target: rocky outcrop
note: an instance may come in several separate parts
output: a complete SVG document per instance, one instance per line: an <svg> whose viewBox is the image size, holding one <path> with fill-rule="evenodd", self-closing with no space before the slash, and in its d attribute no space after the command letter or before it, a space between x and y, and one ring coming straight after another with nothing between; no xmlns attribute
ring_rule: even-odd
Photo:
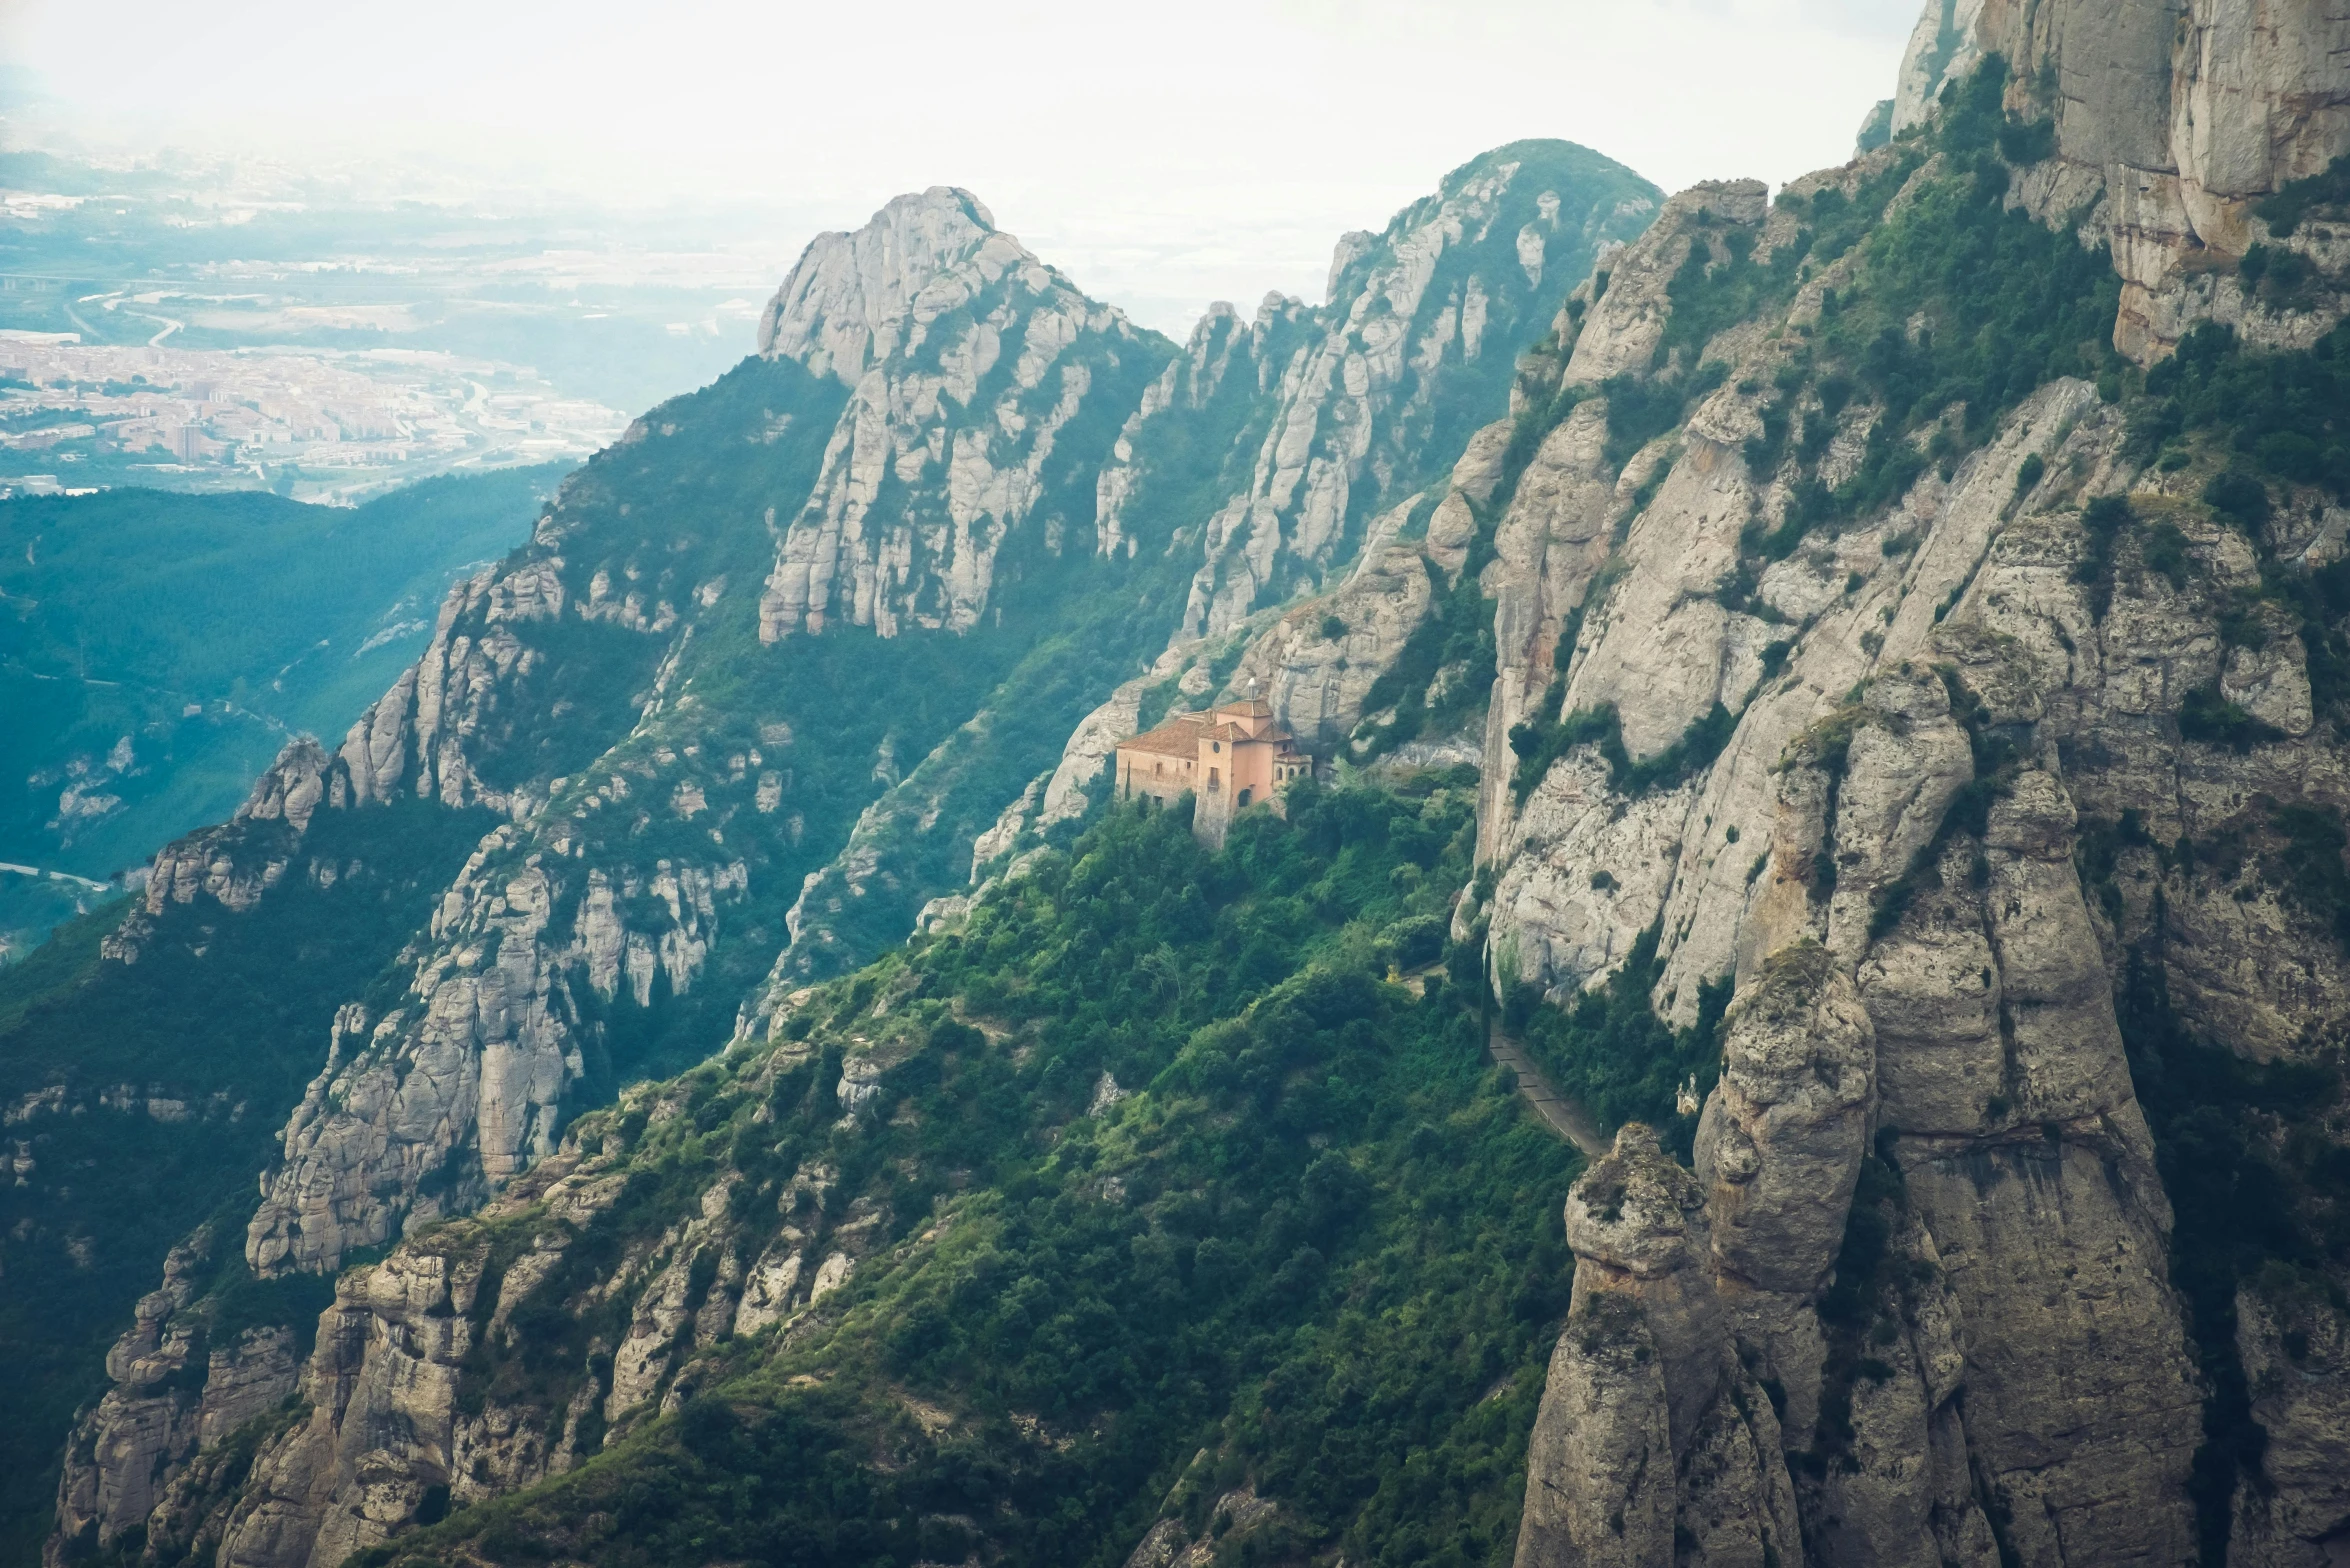
<svg viewBox="0 0 2350 1568"><path fill-rule="evenodd" d="M1578 1258L1572 1304L1555 1351L1529 1450L1527 1494L1515 1560L1519 1568L1545 1568L1590 1562L1659 1566L1681 1560L1764 1563L1801 1561L1802 1533L1775 1415L1763 1392L1732 1354L1723 1308L1710 1271L1708 1203L1697 1179L1658 1148L1653 1131L1635 1122L1618 1132L1613 1151L1579 1178L1567 1202L1567 1237Z"/></svg>
<svg viewBox="0 0 2350 1568"><path fill-rule="evenodd" d="M662 1137L684 1109L687 1091L672 1083L664 1096L640 1086L616 1113L604 1112L467 1219L436 1227L341 1275L306 1365L297 1365L289 1329L259 1330L197 1372L180 1349L204 1322L185 1264L143 1309L139 1326L118 1351L117 1388L85 1420L60 1494L74 1510L50 1551L58 1563L146 1524L149 1560L168 1561L197 1544L232 1568L327 1568L409 1526L566 1472L611 1439L689 1399L704 1351L805 1320L888 1230L886 1209L864 1194L827 1210L836 1172L813 1160L744 1201L747 1176L729 1160L704 1173L650 1229L599 1231L617 1205L642 1202L621 1117L641 1136ZM886 995L863 1026L880 1036L852 1055L836 1094L850 1121L877 1078L910 1054L908 1038L889 1029ZM808 1062L809 1050L786 1043L746 1068L755 1093ZM622 1326L553 1351L534 1338L587 1315ZM484 1386L484 1367L528 1363L534 1375Z"/></svg>
<svg viewBox="0 0 2350 1568"><path fill-rule="evenodd" d="M1253 1487L1243 1487L1218 1496L1208 1510L1209 1528L1195 1538L1183 1519L1174 1516L1158 1520L1126 1560L1126 1568L1209 1568L1224 1550L1253 1550L1252 1541L1283 1520L1283 1512L1276 1503L1259 1495Z"/></svg>
<svg viewBox="0 0 2350 1568"><path fill-rule="evenodd" d="M337 1283L335 1302L320 1318L316 1349L302 1375L303 1419L259 1449L246 1484L214 1504L220 1564L259 1568L333 1564L419 1517L562 1472L578 1459L578 1411L549 1413L491 1402L464 1409L457 1397L464 1361L483 1337L510 1334L513 1309L558 1268L580 1231L618 1196L622 1181L574 1151L547 1162L484 1214L483 1223L534 1229L530 1248L494 1269L486 1237L479 1229L397 1249L380 1264L347 1272Z"/></svg>
<svg viewBox="0 0 2350 1568"><path fill-rule="evenodd" d="M625 866L576 874L509 824L486 836L440 904L399 1002L378 1016L353 1003L338 1017L325 1064L284 1130L282 1164L265 1178L263 1201L248 1226L246 1256L254 1272L332 1271L346 1252L395 1239L405 1225L469 1210L552 1149L575 1087L586 1072L582 1016L622 995L648 1006L657 979L672 996L690 991L704 962L721 902L742 896L747 876L740 862L711 866L657 861L647 875ZM569 914L567 940L552 929L559 911Z"/></svg>
<svg viewBox="0 0 2350 1568"><path fill-rule="evenodd" d="M1711 1267L1738 1340L1785 1391L1784 1410L1799 1432L1816 1423L1823 1347L1816 1305L1843 1240L1844 1223L1871 1136L1877 1050L1871 1022L1852 983L1825 949L1804 942L1777 955L1726 1017L1721 1084L1706 1103L1695 1144L1695 1172L1705 1190L1711 1234Z"/></svg>
<svg viewBox="0 0 2350 1568"><path fill-rule="evenodd" d="M108 1352L106 1370L112 1385L98 1404L81 1417L66 1453L59 1482L55 1530L44 1556L50 1564L144 1539L154 1550L187 1549L192 1531L167 1483L200 1452L220 1449L255 1423L275 1413L296 1390L298 1366L294 1332L274 1324L231 1330L221 1343L212 1343L213 1318L185 1311L195 1301L214 1239L208 1229L170 1253L161 1288L140 1300L133 1325Z"/></svg>
<svg viewBox="0 0 2350 1568"><path fill-rule="evenodd" d="M530 790L499 789L482 779L480 747L495 738L501 709L515 706L514 685L533 675L545 657L522 633L534 623L560 622L568 605L581 620L612 621L608 573L600 573L583 598L568 598L558 558L541 557L508 569L493 568L452 586L440 612L432 640L417 663L352 725L337 753L338 777L330 787L330 800L340 806L345 787L353 803L387 801L405 793L453 806L484 805L505 815L524 816L537 802ZM657 604L654 622L646 621L638 595L628 599L635 631L667 631L677 618L673 608Z"/></svg>
<svg viewBox="0 0 2350 1568"><path fill-rule="evenodd" d="M2240 1290L2235 1302L2237 1346L2256 1418L2267 1439L2262 1461L2267 1487L2238 1492L2230 1557L2263 1566L2328 1563L2350 1544L2350 1336L2341 1317L2305 1291L2289 1288Z"/></svg>
<svg viewBox="0 0 2350 1568"><path fill-rule="evenodd" d="M2182 1489L2202 1402L2164 1266L2168 1217L2113 1022L2113 983L2073 861L2075 808L2053 772L2029 766L2001 785L1976 838L1951 819L1978 766L1943 685L1906 650L1934 651L1985 722L2090 724L2091 704L2064 697L2064 673L2010 673L2031 647L2065 659L2058 638L2011 628L2027 599L1998 562L2033 534L2000 506L2029 440L1994 447L1909 504L1935 521L1907 565L1909 598L1829 606L1693 787L1614 804L1605 769L1581 753L1552 768L1527 803L1528 828L1567 790L1610 832L1662 811L1683 842L1637 859L1629 877L1597 845L1520 830L1495 897L1495 930L1524 953L1579 931L1576 919L1527 904L1514 888L1585 885L1595 864L1663 919L1667 955L1659 1002L1689 1008L1694 979L1728 971L1741 999L1725 1023L1725 1070L1698 1132L1716 1289L1739 1354L1777 1391L1790 1453L1849 1444L1854 1465L1797 1469L1811 1552L1816 1561L1902 1560L1929 1539L1950 1560L1980 1560L1994 1519L2026 1561L2181 1560L2191 1533ZM1902 1200L1880 1208L1919 1271L1869 1304L1894 1354L1866 1354L1886 1371L1855 1380L1817 1306L1846 1225L1842 1204L1872 1147L1900 1168ZM2092 484L2113 434L2060 392L2019 416L2015 436L2060 437ZM2107 791L2128 768L2119 747L2077 787ZM1882 602L1889 613L1873 664L1861 636ZM2038 570L2076 594L2070 560ZM1924 612L1956 599L1939 624Z"/></svg>
<svg viewBox="0 0 2350 1568"><path fill-rule="evenodd" d="M1508 856L1487 908L1497 982L1538 985L1564 1003L1615 971L1659 915L1681 848L1678 835L1691 802L1685 789L1626 803L1615 789L1603 760L1587 752L1547 771L1516 817Z"/></svg>
<svg viewBox="0 0 2350 1568"><path fill-rule="evenodd" d="M1306 342L1277 371L1271 421L1253 461L1246 491L1233 496L1205 525L1205 560L1193 580L1182 633L1193 637L1226 631L1272 598L1313 586L1361 549L1369 519L1395 509L1425 476L1453 462L1471 428L1449 427L1441 404L1485 385L1494 404L1509 381L1508 354L1548 317L1602 245L1638 234L1654 211L1654 192L1617 178L1581 149L1558 143L1520 143L1494 151L1448 175L1438 194L1403 211L1382 234L1347 236L1334 259L1329 299Z"/></svg>
<svg viewBox="0 0 2350 1568"><path fill-rule="evenodd" d="M1807 612L1814 636L1791 637L1789 614L1723 592L1734 581L1749 529L1785 504L1784 483L1749 474L1742 442L1785 345L1748 332L1681 359L1734 357L1731 381L1697 407L1686 427L1613 465L1605 382L1618 375L1651 374L1674 305L1669 281L1696 259L1727 260L1733 234L1759 259L1800 240L1792 211L1762 208L1762 187L1749 182L1702 186L1669 200L1654 227L1576 294L1528 366L1520 400L1569 398L1566 412L1543 438L1508 494L1483 582L1495 605L1496 671L1485 723L1479 855L1499 873L1489 941L1500 978L1574 990L1605 978L1661 913L1675 1021L1693 1018L1701 983L1761 962L1751 943L1736 957L1748 905L1770 896L1754 864L1770 847L1779 789L1771 770L1829 692L1847 692L1868 668L1858 642L1875 607L1841 589L1852 573L1885 566L1872 534L1856 530L1821 548L1813 575L1838 585ZM1512 741L1522 726L1612 711L1628 758L1637 762L1672 748L1717 707L1739 720L1713 769L1626 799L1593 745L1529 783ZM1884 153L1798 187L1847 190L1890 161ZM1766 662L1790 651L1795 680L1764 681ZM1775 933L1769 952L1803 934L1801 923Z"/></svg>
<svg viewBox="0 0 2350 1568"><path fill-rule="evenodd" d="M228 822L196 831L164 847L153 861L141 904L102 943L103 957L130 965L156 937L158 926L174 909L195 905L237 915L251 910L295 868L310 823L321 806L343 810L352 800L347 772L313 739L302 736L287 744Z"/></svg>
<svg viewBox="0 0 2350 1568"><path fill-rule="evenodd" d="M1998 0L1929 0L1905 56L1891 125L1900 132L1927 120L1945 87L1997 53L2012 69L2007 106L2018 118L2048 122L2054 135L2052 164L2039 178L2042 206L2052 220L2074 221L2082 211L2110 243L2125 286L2114 342L2141 360L2161 356L2199 320L2218 319L2264 342L2306 344L2342 313L2343 300L2332 231L2276 235L2254 209L2286 184L2320 174L2350 150L2350 19L2324 0L2137 0L2121 5L2076 3L2041 8ZM2235 270L2252 245L2266 242L2302 250L2331 262L2330 300L2318 311L2272 307Z"/></svg>
<svg viewBox="0 0 2350 1568"><path fill-rule="evenodd" d="M1231 682L1236 690L1260 692L1303 747L1328 754L1351 736L1365 716L1364 703L1381 676L1396 663L1411 635L1428 616L1443 574L1425 549L1401 543L1369 555L1340 588L1289 611L1252 642Z"/></svg>
<svg viewBox="0 0 2350 1568"><path fill-rule="evenodd" d="M392 1238L428 1177L438 1176L460 1145L479 1142L479 1168L451 1171L450 1207L477 1205L486 1188L552 1148L553 1117L566 1079L582 1067L551 993L554 981L539 940L552 913L552 887L536 867L497 886L484 884L483 871L513 835L503 828L481 846L435 920L434 938L471 938L440 952L409 983L413 1005L373 1018L355 1004L338 1017L327 1063L286 1128L283 1166L269 1178L262 1205L249 1225L247 1251L252 1268L265 1276L294 1268L331 1271L345 1252Z"/></svg>
<svg viewBox="0 0 2350 1568"><path fill-rule="evenodd" d="M1673 279L1727 248L1766 258L1795 233L1758 190L1716 185L1684 195L1575 299L1521 378L1520 406L1561 408L1509 492L1489 570L1498 654L1480 828L1491 899L1456 919L1456 937L1487 923L1496 983L1536 982L1561 1000L1617 974L1641 932L1657 932L1656 1006L1677 1026L1695 1025L1706 984L1734 983L1719 1084L1704 1102L1682 1232L1703 1237L1713 1363L1739 1365L1770 1393L1812 1562L2185 1561L2195 1532L2184 1488L2204 1401L2168 1268L2170 1218L2114 1017L2125 944L2189 930L2252 932L2289 912L2141 858L2119 903L2094 907L2079 870L2084 816L2146 822L2162 842L2241 817L2250 797L2338 800L2333 763L2306 736L2287 629L2220 646L2220 604L2256 575L2240 535L2203 525L2197 478L2142 471L2125 455L2123 419L2078 381L2044 386L1967 458L1926 471L1895 506L1753 569L1753 540L1788 517L1790 468L1758 469L1769 390L1844 262L1794 291L1785 319L1672 350ZM1616 1244L1570 1220L1579 1280L1531 1458L1523 1554L1654 1554L1663 1504L1630 1483L1628 1461L1672 1397L1636 1352L1676 1361L1647 1315L1603 1335L1582 1283L1596 1259L1617 1279ZM2268 983L2228 969L2224 941L2163 947L2184 1007L2263 1050L2336 1016L2330 950ZM1616 468L1608 460L1610 378L1672 381L1704 357L1727 369L1672 430ZM2079 518L2103 494L2175 529L2196 563L2189 573L2100 572ZM2268 709L2266 745L2245 752L2181 744L2176 715L2188 689L2222 684ZM1615 760L1594 740L1528 776L1518 758L1568 719L1621 736ZM1791 188L1794 206L1892 167L1898 145ZM2316 1539L2330 1505L2307 1495L2302 1524L2245 1523L2243 1539ZM1824 474L1873 413L1860 407L1817 443ZM1590 1524L1640 1517L1650 1544Z"/></svg>
<svg viewBox="0 0 2350 1568"><path fill-rule="evenodd" d="M2184 1561L2192 1552L2184 1476L2198 1437L2201 1401L2163 1264L2168 1213L2150 1176L2137 1106L2110 1070L2120 1059L2103 984L2081 995L2064 984L2062 894L2046 915L2026 915L1998 962L2014 975L2013 1017L2047 1025L2025 1075L2049 1087L2029 1132L1910 1130L1872 1092L1925 1046L1914 1033L1879 1041L1861 991L1827 948L1805 942L1774 957L1724 1020L1724 1071L1699 1124L1694 1175L1655 1151L1652 1134L1631 1128L1578 1185L1567 1226L1577 1256L1576 1301L1555 1357L1531 1459L1521 1561L1570 1561L1597 1519L1666 1516L1664 1503L1639 1496L1634 1459L1660 1420L1681 1459L1673 1517L1723 1517L1712 1488L1767 1501L1779 1485L1801 1510L1805 1560L1826 1563L1993 1561L1991 1520L2024 1562ZM2029 786L1991 839L2022 860L2052 866L2067 844L2046 783ZM1732 1398L1713 1424L1730 1430L1726 1466L1691 1471L1681 1433L1700 1428L1705 1399L1742 1378L1769 1397L1768 1447L1751 1398ZM2037 902L2019 862L2016 894L1995 904L2012 918ZM1587 1303L1587 1289L1622 1293L1641 1310ZM1694 1560L1751 1560L1734 1544L1707 1546ZM1747 1521L1778 1517L1746 1503Z"/></svg>

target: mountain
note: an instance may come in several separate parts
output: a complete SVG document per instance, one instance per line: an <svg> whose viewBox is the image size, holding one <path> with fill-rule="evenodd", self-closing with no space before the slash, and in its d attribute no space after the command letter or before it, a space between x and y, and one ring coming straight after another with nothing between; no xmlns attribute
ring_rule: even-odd
<svg viewBox="0 0 2350 1568"><path fill-rule="evenodd" d="M0 591L10 612L0 630L0 698L14 720L0 736L0 765L12 787L0 801L0 860L101 882L150 858L158 845L230 813L292 732L339 726L383 689L428 641L432 611L452 578L510 550L562 472L545 466L431 481L353 510L307 506L268 495L175 496L140 490L0 501ZM52 923L0 917L14 940L29 949Z"/></svg>
<svg viewBox="0 0 2350 1568"><path fill-rule="evenodd" d="M135 909L75 926L13 981L0 1055L20 1166L0 1258L11 1280L70 1282L18 1304L28 1395L17 1518L45 1525L39 1455L64 1437L63 1406L96 1392L99 1356L159 1267L175 1282L137 1308L160 1338L109 1359L128 1382L99 1406L63 1480L68 1538L121 1550L186 1460L243 1420L199 1414L213 1340L255 1410L280 1398L315 1317L315 1281L442 1219L475 1211L558 1152L569 1126L631 1082L678 1073L727 1043L785 1029L792 994L900 946L923 908L1081 825L1083 788L1050 789L1070 734L1140 681L1155 708L1236 664L1296 594L1361 592L1352 566L1370 538L1419 614L1462 581L1466 537L1431 518L1462 439L1505 409L1515 353L1605 248L1641 231L1660 193L1603 157L1538 141L1487 154L1378 233L1343 241L1328 306L1268 297L1252 319L1218 306L1183 347L1136 329L1024 250L969 193L942 188L892 201L864 231L818 238L762 316L759 353L702 392L661 405L565 482L525 547L450 592L425 652L338 742L290 744L232 819L164 850ZM168 1199L125 1217L140 1178L99 1156L120 1117L190 1150ZM1414 624L1385 610L1316 643L1326 660L1391 658ZM272 1158L154 1110L210 1104L277 1146ZM243 1371L242 1340L277 1345Z"/></svg>
<svg viewBox="0 0 2350 1568"><path fill-rule="evenodd" d="M1784 188L1710 181L1665 200L1581 148L1521 143L1467 165L1379 234L1340 242L1328 305L1213 311L1182 347L1137 332L1017 247L968 193L934 189L813 246L765 313L760 357L649 416L567 483L530 545L451 595L431 647L337 748L289 746L236 819L166 849L142 905L31 960L7 1059L29 1061L9 1281L110 1277L106 1099L76 1040L140 1058L140 1019L247 1017L288 922L323 956L267 995L279 1155L174 1229L160 1288L43 1338L50 1412L106 1331L108 1384L65 1441L46 1560L224 1563L1248 1562L2326 1564L2350 1543L2350 1150L2341 1041L2350 1018L2350 564L2350 78L2341 23L2314 6L1932 0L1868 150ZM1176 709L1256 694L1319 760L1276 806L1200 815L1108 800L1111 748ZM168 1214L129 1247L153 1280Z"/></svg>

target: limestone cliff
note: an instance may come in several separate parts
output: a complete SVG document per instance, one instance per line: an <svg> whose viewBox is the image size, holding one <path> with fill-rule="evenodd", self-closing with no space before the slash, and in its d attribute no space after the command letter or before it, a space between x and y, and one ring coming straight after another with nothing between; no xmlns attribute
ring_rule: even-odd
<svg viewBox="0 0 2350 1568"><path fill-rule="evenodd" d="M2261 341L2305 345L2323 331L2311 318L2339 315L2340 304L2285 303L2251 285L2239 266L2255 244L2281 246L2339 273L2344 235L2338 224L2321 223L2279 234L2256 210L2265 196L2325 172L2350 142L2349 17L2325 0L2128 0L2122 4L2037 6L2005 0L1941 0L1927 5L1905 55L1890 124L1897 133L1926 122L1947 84L1966 75L1988 54L2002 55L2013 73L2008 102L2053 133L2026 198L2049 216L2085 223L2108 238L2126 287L2114 342L2132 356L2158 356L2201 319L2223 320Z"/></svg>
<svg viewBox="0 0 2350 1568"><path fill-rule="evenodd" d="M2282 846L2298 832L2330 880L2341 857L2340 743L2306 698L2334 632L2269 606L2334 556L2330 482L2232 487L2246 460L2195 437L2148 435L2158 403L2190 368L2057 373L1999 408L1902 405L1899 380L1836 355L1865 331L1888 357L1960 329L1923 293L1872 319L1871 292L1899 290L1893 247L1950 219L1952 179L1986 179L2006 222L2054 225L2051 274L2111 255L2118 295L2081 272L2082 315L2138 360L2158 361L2204 320L2289 352L2330 332L2345 304L2323 224L2269 229L2261 200L2350 148L2338 19L2318 9L1930 5L1908 58L1891 139L1766 201L1760 187L1698 186L1580 292L1521 375L1519 403L1542 433L1506 495L1495 565L1497 679L1487 725L1481 847L1492 871L1465 896L1455 933L1486 931L1498 990L1534 986L1569 1006L1638 963L1663 1018L1722 1047L1718 1075L1692 1128L1695 1176L1669 1210L1616 1199L1628 1147L1587 1174L1567 1223L1580 1265L1532 1456L1520 1561L1715 1559L1695 1525L1720 1477L1681 1469L1665 1492L1639 1456L1682 1428L1672 1335L1770 1393L1810 1562L2319 1561L2350 1522L2311 1465L2326 1418L2285 1390L2319 1379L2333 1319L2275 1270L2230 1295L2207 1275L2225 1207L2174 1221L2171 1192L2198 1181L2174 1072L2198 1050L2310 1065L2321 1105L2340 1091L2328 1045L2344 1019L2339 941L2283 935L2320 906L2279 884ZM1623 1261L1670 1248L1707 1325L1587 1300L1585 1277L1646 1279ZM2315 270L2289 299L2236 268L2257 244L2310 257ZM2301 1315L2302 1384L2275 1372L2276 1314ZM1860 205L1884 239L1822 255L1818 241ZM2281 1445L2275 1465L2215 1458L2222 1429ZM2135 1071L2156 1071L2170 1146L2151 1132ZM1618 1200L1633 1243L1577 1217ZM2257 1374L2268 1395L2230 1417L2231 1380ZM1859 501L1891 455L1904 477ZM2341 1138L2329 1109L2305 1136ZM2230 843L2217 869L2194 846Z"/></svg>

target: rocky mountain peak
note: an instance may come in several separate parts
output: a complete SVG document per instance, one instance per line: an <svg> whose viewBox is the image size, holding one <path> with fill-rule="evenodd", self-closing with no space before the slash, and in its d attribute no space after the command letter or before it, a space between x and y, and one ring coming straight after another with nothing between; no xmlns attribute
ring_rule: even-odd
<svg viewBox="0 0 2350 1568"><path fill-rule="evenodd" d="M971 192L956 187L938 186L892 198L864 227L852 233L826 232L812 240L761 316L757 341L761 356L794 358L816 374L830 374L853 386L867 366L886 359L902 345L908 318L919 314L918 302L939 278L974 264L988 282L1011 268L1036 265L1034 257L995 226L991 213Z"/></svg>
<svg viewBox="0 0 2350 1568"><path fill-rule="evenodd" d="M1041 511L1047 554L1059 555L1067 530L1092 502L1090 478L1071 477L1099 454L1062 451L1061 432L1091 403L1131 406L1172 348L1084 294L999 229L977 197L954 187L895 198L856 234L825 234L812 243L764 313L759 342L762 356L796 361L853 389L828 449L822 479L796 512L767 518L779 546L761 601L760 635L766 642L844 622L891 636L906 626L971 630L991 607L997 556L1011 530Z"/></svg>
<svg viewBox="0 0 2350 1568"><path fill-rule="evenodd" d="M1634 237L1646 227L1663 194L1611 160L1567 141L1529 139L1492 150L1450 172L1435 192L1399 211L1379 233L1349 232L1334 248L1327 303L1300 322L1309 329L1263 375L1278 400L1244 492L1232 494L1204 529L1205 559L1195 575L1181 635L1188 638L1228 632L1265 604L1320 585L1377 530L1376 520L1449 467L1475 426L1457 411L1498 407L1506 396L1514 354L1489 352L1490 344L1520 342L1538 333L1605 244Z"/></svg>

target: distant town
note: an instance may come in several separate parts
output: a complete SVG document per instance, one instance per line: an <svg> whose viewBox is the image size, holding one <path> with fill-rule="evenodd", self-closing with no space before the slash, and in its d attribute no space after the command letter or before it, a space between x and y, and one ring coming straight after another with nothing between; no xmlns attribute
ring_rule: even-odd
<svg viewBox="0 0 2350 1568"><path fill-rule="evenodd" d="M567 396L526 368L434 350L255 347L224 350L173 349L166 341L175 325L152 300L82 300L82 309L138 304L162 327L148 345L88 345L79 334L0 330L0 496L75 493L110 483L164 484L171 488L270 488L303 500L350 504L418 479L459 469L497 467L586 455L622 433L627 416L596 402Z"/></svg>
<svg viewBox="0 0 2350 1568"><path fill-rule="evenodd" d="M764 209L619 213L441 184L420 170L320 175L247 159L101 160L22 146L13 113L0 113L0 497L140 487L185 491L265 489L300 500L352 505L442 473L578 460L619 436L631 415L715 378L749 350L759 306L799 246L793 226Z"/></svg>

